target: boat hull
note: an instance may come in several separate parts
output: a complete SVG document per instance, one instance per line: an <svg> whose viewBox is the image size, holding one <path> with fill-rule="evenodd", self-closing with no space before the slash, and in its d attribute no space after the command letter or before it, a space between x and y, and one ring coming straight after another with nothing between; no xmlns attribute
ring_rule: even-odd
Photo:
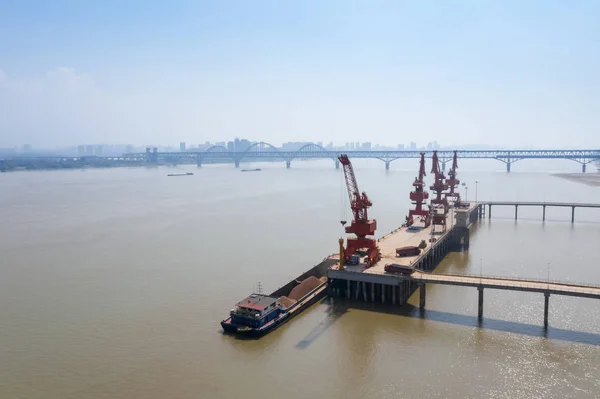
<svg viewBox="0 0 600 399"><path fill-rule="evenodd" d="M231 323L231 318L221 321L221 325L225 333L233 334L238 336L253 337L261 337L274 330L294 317L302 312L327 295L327 282L324 282L302 298L295 304L290 307L287 312L260 328L252 328Z"/></svg>

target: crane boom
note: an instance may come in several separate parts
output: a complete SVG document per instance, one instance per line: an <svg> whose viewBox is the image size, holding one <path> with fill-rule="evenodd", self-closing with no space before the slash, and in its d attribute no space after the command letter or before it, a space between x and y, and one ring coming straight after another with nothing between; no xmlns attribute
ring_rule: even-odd
<svg viewBox="0 0 600 399"><path fill-rule="evenodd" d="M352 164L346 154L343 154L338 158L343 167L346 183L351 208L353 215L354 221L366 222L368 219L367 208L371 206L372 204L365 193L360 193L355 175L354 173Z"/></svg>

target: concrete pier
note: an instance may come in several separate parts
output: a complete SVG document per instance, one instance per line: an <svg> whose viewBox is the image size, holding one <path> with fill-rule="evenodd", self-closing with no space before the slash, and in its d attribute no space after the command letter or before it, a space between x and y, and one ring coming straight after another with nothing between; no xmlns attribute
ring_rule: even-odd
<svg viewBox="0 0 600 399"><path fill-rule="evenodd" d="M358 265L345 265L343 270L339 270L337 265L331 268L328 272L330 283L335 288L329 291L336 295L340 295L348 299L368 301L370 292L370 301L375 302L377 298L382 304L403 305L417 288L421 288L421 300L420 307L424 309L426 296L426 286L402 279L395 274L387 274L384 269L386 264L393 263L414 267L419 270L432 271L450 251L460 251L468 249L470 241L470 232L469 227L480 218L482 214L481 205L472 202L469 208L450 209L447 218L445 231L441 226L436 226L437 231L432 231L432 226L425 229L421 222L417 222L409 230L405 227L399 228L385 235L376 241L382 255L382 259L369 269L362 262ZM406 246L418 246L424 241L426 246L419 255L408 257L396 257L396 248ZM331 259L339 259L339 255L331 255Z"/></svg>
<svg viewBox="0 0 600 399"><path fill-rule="evenodd" d="M484 295L483 297L484 289L483 287L478 287L478 319L481 320L483 316L483 301Z"/></svg>
<svg viewBox="0 0 600 399"><path fill-rule="evenodd" d="M545 221L546 217L546 205L543 205L543 221Z"/></svg>
<svg viewBox="0 0 600 399"><path fill-rule="evenodd" d="M436 274L432 272L449 251L459 251L469 248L469 231L472 224L482 216L484 206L489 205L488 210L492 210L490 204L473 204L467 209L455 209L448 216L448 228L444 231L433 234L430 229L416 228L409 230L403 227L386 234L377 241L383 258L369 269L364 264L354 265L345 265L340 271L339 266L339 255L333 255L329 258L336 262L326 273L333 288L329 291L334 295L357 299L361 298L358 292L362 288L362 298L366 302L368 298L367 292L370 285L371 303L380 298L382 304L403 305L418 287L419 291L419 309L424 311L426 304L426 296L427 286L433 284L449 285L478 288L478 319L483 320L483 307L484 289L492 289L542 293L544 297L544 311L543 326L548 327L549 307L549 295L560 295L600 299L600 285L580 284L572 282L554 282L546 280L527 279L510 277L495 277L479 275ZM418 246L422 240L426 240L428 246L417 256L399 258L395 256L395 248L410 245ZM411 274L385 272L385 265L389 263L394 263L415 268ZM572 208L572 218L574 218L574 208L578 206L596 207L600 208L600 204L569 204Z"/></svg>

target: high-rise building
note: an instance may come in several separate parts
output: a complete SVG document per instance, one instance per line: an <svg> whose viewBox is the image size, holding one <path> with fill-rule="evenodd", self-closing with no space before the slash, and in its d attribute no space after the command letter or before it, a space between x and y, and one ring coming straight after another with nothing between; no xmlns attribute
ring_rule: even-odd
<svg viewBox="0 0 600 399"><path fill-rule="evenodd" d="M410 145L410 149L412 150L416 150L417 146L415 142L411 142Z"/></svg>
<svg viewBox="0 0 600 399"><path fill-rule="evenodd" d="M180 152L185 152L186 150L186 143L184 142L180 142Z"/></svg>
<svg viewBox="0 0 600 399"><path fill-rule="evenodd" d="M398 150L404 150L404 144L398 144L397 147Z"/></svg>

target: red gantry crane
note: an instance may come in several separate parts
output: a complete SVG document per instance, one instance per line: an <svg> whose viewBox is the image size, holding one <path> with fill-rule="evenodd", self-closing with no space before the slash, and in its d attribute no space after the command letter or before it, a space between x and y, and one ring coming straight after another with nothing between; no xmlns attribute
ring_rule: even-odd
<svg viewBox="0 0 600 399"><path fill-rule="evenodd" d="M431 171L434 175L434 184L429 188L435 192L436 197L431 200L432 222L434 226L439 225L443 226L444 231L446 226L446 218L448 211L448 202L446 198L442 198L443 191L445 191L448 187L445 181L445 177L439 165L439 159L438 161L437 151L433 151L432 160L432 169ZM442 212L438 211L442 210Z"/></svg>
<svg viewBox="0 0 600 399"><path fill-rule="evenodd" d="M353 218L350 226L345 227L345 232L351 234L355 234L357 238L347 238L346 248L344 252L344 263L348 262L358 249L367 249L367 254L366 267L372 267L381 257L379 250L376 244L376 239L365 237L375 235L376 225L376 220L368 220L367 210L372 204L365 192L360 193L351 162L346 154L342 154L338 158L343 167ZM342 224L346 224L343 220Z"/></svg>
<svg viewBox="0 0 600 399"><path fill-rule="evenodd" d="M454 198L455 205L460 203L460 194L454 190L459 186L460 182L456 177L458 167L457 156L457 151L454 151L453 157L453 161L452 166L448 174L449 177L446 181L450 190L449 192L444 195L447 200L449 197Z"/></svg>
<svg viewBox="0 0 600 399"><path fill-rule="evenodd" d="M430 226L431 220L429 210L424 209L425 202L429 197L429 193L424 190L424 177L426 176L425 167L425 153L420 153L421 156L419 174L413 183L415 190L410 193L410 199L416 207L409 210L409 214L406 218L405 226L411 226L414 222L414 216L420 216L424 222L426 227Z"/></svg>

